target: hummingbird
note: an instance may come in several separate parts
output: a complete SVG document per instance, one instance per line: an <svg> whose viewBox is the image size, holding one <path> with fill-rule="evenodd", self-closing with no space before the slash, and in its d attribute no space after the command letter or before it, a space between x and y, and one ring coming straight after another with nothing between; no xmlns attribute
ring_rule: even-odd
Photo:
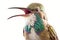
<svg viewBox="0 0 60 40"><path fill-rule="evenodd" d="M56 33L52 26L49 24L45 13L44 14L43 5L39 3L31 3L27 8L17 7L12 7L8 9L19 9L25 12L25 14L21 14L12 16L7 19L9 19L14 17L21 16L27 18L27 24L26 25L23 29L23 35L25 38L25 40L58 40L57 34Z"/></svg>

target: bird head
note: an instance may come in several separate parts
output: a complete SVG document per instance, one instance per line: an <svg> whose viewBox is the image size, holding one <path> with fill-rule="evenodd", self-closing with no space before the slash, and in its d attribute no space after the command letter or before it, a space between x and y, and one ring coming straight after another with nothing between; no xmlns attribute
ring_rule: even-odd
<svg viewBox="0 0 60 40"><path fill-rule="evenodd" d="M26 24L30 25L28 24L33 25L34 25L35 20L36 22L36 18L34 14L35 13L39 11L39 10L43 11L42 7L43 7L41 4L37 3L34 3L30 4L27 8L15 7L11 7L8 9L20 9L24 11L25 13L26 14L21 14L12 16L8 18L8 19L19 16L28 17L28 22L27 20L28 23Z"/></svg>
<svg viewBox="0 0 60 40"><path fill-rule="evenodd" d="M8 9L20 9L24 11L25 13L26 14L21 14L12 16L7 19L9 19L14 17L21 16L28 17L30 13L31 14L39 11L38 9L41 9L39 10L43 11L43 5L38 3L33 3L31 4L26 8L16 7L11 7ZM40 8L37 8L38 7Z"/></svg>

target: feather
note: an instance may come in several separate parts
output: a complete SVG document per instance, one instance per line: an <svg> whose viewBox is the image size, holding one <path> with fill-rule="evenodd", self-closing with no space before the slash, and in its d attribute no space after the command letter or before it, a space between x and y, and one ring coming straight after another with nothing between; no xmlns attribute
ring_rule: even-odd
<svg viewBox="0 0 60 40"><path fill-rule="evenodd" d="M49 35L51 40L58 40L57 35L55 31L51 25L49 25L48 29Z"/></svg>

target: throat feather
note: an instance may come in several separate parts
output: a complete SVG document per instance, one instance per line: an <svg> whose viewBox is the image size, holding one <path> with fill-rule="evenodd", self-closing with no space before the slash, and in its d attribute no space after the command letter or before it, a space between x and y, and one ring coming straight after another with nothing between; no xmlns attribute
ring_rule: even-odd
<svg viewBox="0 0 60 40"><path fill-rule="evenodd" d="M38 33L42 32L44 29L44 25L42 20L38 13L34 13L36 14L31 15L29 22L29 25L26 25L25 30L30 33L31 31L32 25L33 27L35 32ZM35 18L35 19L34 20L34 18Z"/></svg>

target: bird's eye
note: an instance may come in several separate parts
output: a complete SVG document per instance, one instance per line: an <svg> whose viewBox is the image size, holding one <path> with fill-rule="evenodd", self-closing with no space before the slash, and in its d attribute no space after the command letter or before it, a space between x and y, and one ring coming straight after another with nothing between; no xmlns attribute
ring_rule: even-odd
<svg viewBox="0 0 60 40"><path fill-rule="evenodd" d="M46 20L45 16L43 16L43 19Z"/></svg>
<svg viewBox="0 0 60 40"><path fill-rule="evenodd" d="M35 9L35 11L38 11L38 9Z"/></svg>

